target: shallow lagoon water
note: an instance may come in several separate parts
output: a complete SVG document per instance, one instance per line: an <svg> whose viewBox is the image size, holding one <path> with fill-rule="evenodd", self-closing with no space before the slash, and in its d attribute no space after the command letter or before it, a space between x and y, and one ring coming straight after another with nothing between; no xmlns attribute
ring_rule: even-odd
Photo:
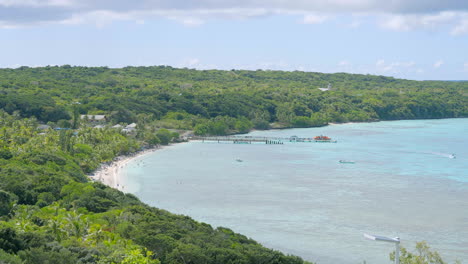
<svg viewBox="0 0 468 264"><path fill-rule="evenodd" d="M437 120L396 121L334 125L320 128L256 131L248 135L286 137L293 135L308 137L324 134L336 139L338 143L285 143L281 145L249 144L226 144L193 142L175 145L139 158L124 168L122 183L127 191L133 193L146 203L175 213L187 215L198 221L206 222L214 226L224 226L251 237L266 246L322 264L341 263L391 263L388 255L394 248L392 244L374 242L364 239L363 233L400 237L404 247L413 249L416 241L426 240L429 245L440 252L445 259L452 261L457 258L464 263L468 263L468 119L445 119ZM338 160L354 160L356 164L340 164ZM451 153L456 153L457 159L448 158Z"/></svg>

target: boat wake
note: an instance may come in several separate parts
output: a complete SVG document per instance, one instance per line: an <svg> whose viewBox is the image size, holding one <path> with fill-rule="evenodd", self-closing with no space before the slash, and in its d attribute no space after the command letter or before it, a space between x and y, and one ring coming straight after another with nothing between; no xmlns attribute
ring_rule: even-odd
<svg viewBox="0 0 468 264"><path fill-rule="evenodd" d="M435 155L448 158L453 159L457 158L456 157L456 155L455 154L451 154L436 152L431 152L429 153Z"/></svg>

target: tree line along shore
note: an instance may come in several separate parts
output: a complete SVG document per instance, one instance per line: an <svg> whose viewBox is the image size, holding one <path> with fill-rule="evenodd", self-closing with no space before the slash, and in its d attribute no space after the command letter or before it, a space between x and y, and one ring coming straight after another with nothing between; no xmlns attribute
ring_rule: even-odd
<svg viewBox="0 0 468 264"><path fill-rule="evenodd" d="M323 126L328 123L359 122L389 120L468 117L468 82L426 81L412 81L380 76L339 73L329 74L306 72L258 71L233 70L229 71L178 69L167 66L111 68L103 67L73 67L66 65L34 68L0 69L0 107L10 114L16 113L23 117L35 117L44 123L52 123L60 127L75 127L80 116L104 116L106 121L112 124L129 124L136 123L142 127L150 126L174 129L191 130L200 135L212 134L217 135L247 132L252 129Z"/></svg>
<svg viewBox="0 0 468 264"><path fill-rule="evenodd" d="M89 180L87 174L97 169L103 162L112 162L116 157L181 140L179 132L189 130L198 135L222 135L247 132L253 129L324 126L330 122L356 122L381 120L468 117L468 82L415 81L401 80L382 76L268 71L201 71L163 66L114 69L103 67L73 67L66 65L59 67L0 69L0 260L9 263L308 263L299 257L286 255L277 251L265 248L253 240L226 228L216 227L143 204L137 197Z"/></svg>

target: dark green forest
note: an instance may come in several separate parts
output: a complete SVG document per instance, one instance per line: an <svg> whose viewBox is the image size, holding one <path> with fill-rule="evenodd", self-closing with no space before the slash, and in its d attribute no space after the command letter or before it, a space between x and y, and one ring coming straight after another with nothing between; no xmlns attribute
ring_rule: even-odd
<svg viewBox="0 0 468 264"><path fill-rule="evenodd" d="M221 135L246 132L255 129L322 126L332 122L468 117L468 82L415 81L401 80L382 76L268 71L216 70L202 71L161 66L155 67L127 67L122 69L79 67L65 66L58 67L0 69L0 263L176 263L191 264L214 263L241 264L246 263L307 263L300 258L265 248L253 240L226 228L216 227L146 205L133 196L91 181L86 176L105 162L110 162L118 156L131 154L143 149L179 141L179 132L189 129L200 135ZM80 115L103 115L107 117L99 130L91 120L82 119ZM111 126L119 123L124 126L135 122L138 128L130 134ZM318 87L327 87L330 82L332 90L322 92Z"/></svg>
<svg viewBox="0 0 468 264"><path fill-rule="evenodd" d="M81 67L64 66L34 68L24 67L16 69L0 69L0 107L10 114L16 112L22 117L34 117L45 123L52 122L65 127L73 118L73 113L84 114L108 114L111 123L151 123L157 127L192 130L199 135L214 134L218 135L247 132L253 128L257 129L322 126L330 122L351 122L390 120L468 117L468 82L418 81L401 80L389 77L340 73L332 74L298 72L230 70L232 71L179 69L166 66L142 67L126 67L121 69ZM329 83L333 88L329 91L320 91L318 87L327 87Z"/></svg>
<svg viewBox="0 0 468 264"><path fill-rule="evenodd" d="M128 154L150 145L139 140L136 135L130 136L123 135L119 130L109 128L99 129L82 127L75 130L38 130L38 122L35 117L23 118L0 111L0 263L55 263L59 264L90 263L255 263L305 263L302 259L265 248L251 239L222 227L214 228L207 224L197 222L186 216L175 215L165 211L147 206L130 194L126 194L97 182L90 182L85 173L96 169L100 162L111 161L115 156ZM172 132L157 132L155 144L161 143L158 137L174 136Z"/></svg>

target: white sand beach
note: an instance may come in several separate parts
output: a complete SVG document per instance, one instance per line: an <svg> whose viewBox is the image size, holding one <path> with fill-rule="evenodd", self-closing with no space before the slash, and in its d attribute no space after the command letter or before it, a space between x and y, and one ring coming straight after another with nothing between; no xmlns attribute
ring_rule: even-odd
<svg viewBox="0 0 468 264"><path fill-rule="evenodd" d="M120 190L124 192L125 186L121 184L120 176L122 168L130 162L135 159L163 148L160 145L159 147L155 147L138 152L131 155L123 156L116 157L111 163L104 163L98 169L88 176L91 180L95 181L99 181L108 186Z"/></svg>
<svg viewBox="0 0 468 264"><path fill-rule="evenodd" d="M121 156L116 157L112 162L102 163L100 167L92 173L87 176L94 181L99 181L108 186L119 190L124 191L126 186L122 185L121 176L121 172L122 168L126 166L130 162L147 154L151 153L155 151L160 150L168 146L159 146L143 150L129 155ZM189 130L184 132L179 136L186 139L190 134L193 134L193 131ZM167 145L171 147L171 144Z"/></svg>

